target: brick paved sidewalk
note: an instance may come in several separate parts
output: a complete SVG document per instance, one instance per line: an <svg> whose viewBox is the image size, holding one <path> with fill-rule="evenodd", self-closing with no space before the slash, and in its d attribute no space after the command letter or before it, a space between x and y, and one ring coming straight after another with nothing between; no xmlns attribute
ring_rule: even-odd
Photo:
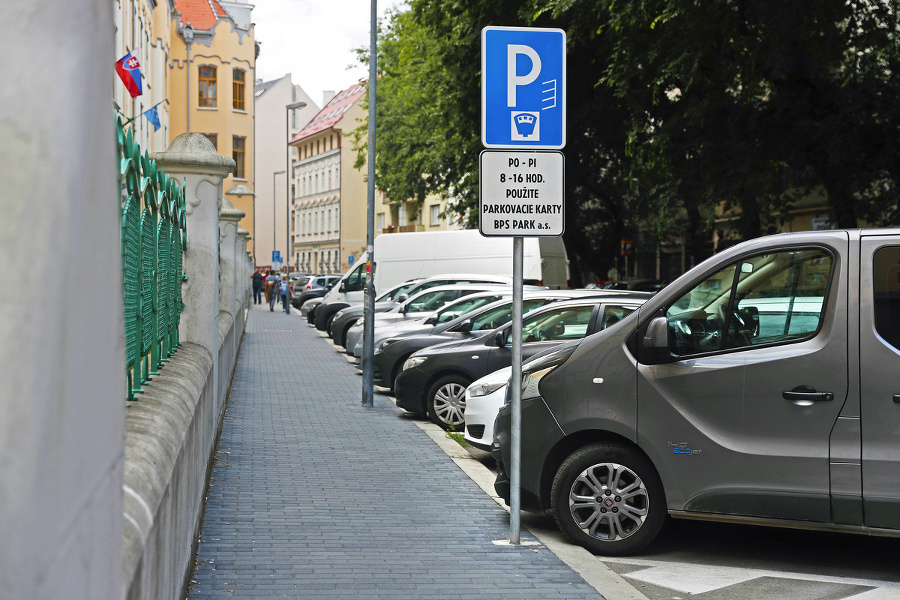
<svg viewBox="0 0 900 600"><path fill-rule="evenodd" d="M509 539L508 514L467 477L434 442L383 395L376 394L374 409L361 407L361 379L355 368L293 310L291 315L269 311L266 304L252 307L232 386L212 476L190 599L233 598L388 599L602 599L601 595L543 545L502 546L493 541ZM522 530L522 542L536 542L528 531Z"/></svg>

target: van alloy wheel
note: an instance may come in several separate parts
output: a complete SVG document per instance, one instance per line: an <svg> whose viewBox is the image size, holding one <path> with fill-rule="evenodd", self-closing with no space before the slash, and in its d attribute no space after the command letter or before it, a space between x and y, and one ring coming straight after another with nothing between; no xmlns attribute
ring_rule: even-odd
<svg viewBox="0 0 900 600"><path fill-rule="evenodd" d="M560 467L554 480L551 495L552 512L560 528L569 539L597 553L612 555L626 555L639 551L654 539L663 525L667 512L661 483L655 470L648 460L636 451L622 446L599 444L580 449L567 458Z"/></svg>

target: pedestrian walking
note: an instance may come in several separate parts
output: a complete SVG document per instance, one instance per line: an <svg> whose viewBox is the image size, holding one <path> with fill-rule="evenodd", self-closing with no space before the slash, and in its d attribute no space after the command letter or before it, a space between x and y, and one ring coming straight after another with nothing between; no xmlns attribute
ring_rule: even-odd
<svg viewBox="0 0 900 600"><path fill-rule="evenodd" d="M266 293L271 312L274 312L274 307L278 294L279 279L275 271L271 271L266 280Z"/></svg>
<svg viewBox="0 0 900 600"><path fill-rule="evenodd" d="M280 283L279 292L283 307L285 313L290 314L290 305L289 301L290 299L290 295L289 291L290 287L288 281L288 275L283 275Z"/></svg>
<svg viewBox="0 0 900 600"><path fill-rule="evenodd" d="M254 273L252 277L252 287L254 300L254 304L261 304L264 276L261 270L257 269Z"/></svg>

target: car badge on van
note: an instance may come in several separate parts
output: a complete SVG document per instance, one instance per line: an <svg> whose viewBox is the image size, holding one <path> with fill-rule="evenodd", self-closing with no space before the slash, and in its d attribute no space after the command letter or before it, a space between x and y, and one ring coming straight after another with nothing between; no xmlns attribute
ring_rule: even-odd
<svg viewBox="0 0 900 600"><path fill-rule="evenodd" d="M699 454L703 451L699 449L692 449L687 442L669 442L667 447L671 448L674 454L683 455L688 455Z"/></svg>

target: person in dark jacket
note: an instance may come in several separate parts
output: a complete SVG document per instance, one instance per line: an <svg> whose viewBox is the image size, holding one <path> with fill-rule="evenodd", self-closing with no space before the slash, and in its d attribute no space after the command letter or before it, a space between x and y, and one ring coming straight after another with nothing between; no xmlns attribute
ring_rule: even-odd
<svg viewBox="0 0 900 600"><path fill-rule="evenodd" d="M262 272L260 270L256 270L252 277L252 288L253 292L254 304L260 304L262 301L262 294L264 277Z"/></svg>

